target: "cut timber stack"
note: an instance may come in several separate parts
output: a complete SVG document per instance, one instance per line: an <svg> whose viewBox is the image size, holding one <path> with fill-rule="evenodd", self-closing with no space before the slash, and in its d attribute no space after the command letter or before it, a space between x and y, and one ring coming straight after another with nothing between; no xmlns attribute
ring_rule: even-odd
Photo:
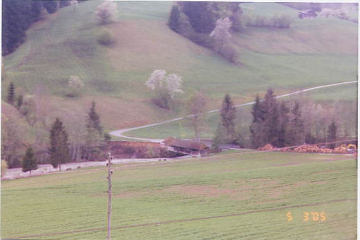
<svg viewBox="0 0 360 240"><path fill-rule="evenodd" d="M270 151L275 150L273 146L270 144L266 144L265 146L258 148L258 150L263 151Z"/></svg>
<svg viewBox="0 0 360 240"><path fill-rule="evenodd" d="M310 153L334 153L343 154L352 153L356 152L356 146L354 145L348 145L348 146L344 144L332 149L324 147L320 147L317 145L313 145L305 144L300 146L296 146L279 148L274 147L270 144L266 144L266 145L257 149L260 151L274 151L289 152Z"/></svg>
<svg viewBox="0 0 360 240"><path fill-rule="evenodd" d="M294 148L295 153L296 152L305 153L332 153L333 151L332 149L326 148L321 148L316 145L301 145L301 146Z"/></svg>

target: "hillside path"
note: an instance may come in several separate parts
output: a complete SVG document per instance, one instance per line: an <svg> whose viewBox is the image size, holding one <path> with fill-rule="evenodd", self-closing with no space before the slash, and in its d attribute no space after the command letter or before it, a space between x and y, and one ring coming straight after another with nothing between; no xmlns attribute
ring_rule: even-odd
<svg viewBox="0 0 360 240"><path fill-rule="evenodd" d="M161 142L164 140L162 139L143 138L137 137L132 137L124 135L126 132L130 132L131 131L145 128L158 126L173 122L182 120L189 117L192 117L192 115L187 115L185 116L167 120L155 123L134 127L117 130L110 132L111 135L118 137L125 138L131 140L140 141L157 142ZM347 84L353 84L358 82L356 81L348 81L346 82L341 82L332 84L322 85L305 89L300 90L285 94L277 96L276 98L281 98L299 94L324 88L334 87ZM256 102L252 101L246 103L235 105L236 108L254 104ZM219 111L219 109L215 109L207 112L208 113L220 112Z"/></svg>

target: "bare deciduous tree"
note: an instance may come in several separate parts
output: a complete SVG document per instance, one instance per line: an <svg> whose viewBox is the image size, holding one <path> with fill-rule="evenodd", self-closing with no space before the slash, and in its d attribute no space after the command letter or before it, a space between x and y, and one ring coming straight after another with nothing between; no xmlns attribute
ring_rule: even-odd
<svg viewBox="0 0 360 240"><path fill-rule="evenodd" d="M196 140L200 141L200 135L205 126L205 115L207 108L207 100L205 96L201 93L197 91L190 99L188 105L188 111L190 115L191 113L190 119L195 135Z"/></svg>
<svg viewBox="0 0 360 240"><path fill-rule="evenodd" d="M84 120L86 117L85 113L79 113L75 114L71 113L67 113L65 118L64 119L64 124L65 126L68 131L70 153L72 161L78 161L81 157L81 151L85 145L87 132L86 133L86 128Z"/></svg>
<svg viewBox="0 0 360 240"><path fill-rule="evenodd" d="M21 108L20 109L20 113L25 116L26 121L30 124L29 125L33 126L36 124L37 120L37 114L36 103L34 97L35 96L27 95L24 98L24 100Z"/></svg>
<svg viewBox="0 0 360 240"><path fill-rule="evenodd" d="M84 86L84 84L82 80L81 80L79 76L78 76L73 75L69 77L68 84L69 89L68 90L67 96L71 97L75 97L80 95L81 91Z"/></svg>
<svg viewBox="0 0 360 240"><path fill-rule="evenodd" d="M3 114L2 117L2 122L1 145L2 159L4 159L7 163L9 167L10 168L14 167L18 167L19 162L18 155L20 155L21 149L22 151L23 145L21 135L19 128L19 123L14 119Z"/></svg>

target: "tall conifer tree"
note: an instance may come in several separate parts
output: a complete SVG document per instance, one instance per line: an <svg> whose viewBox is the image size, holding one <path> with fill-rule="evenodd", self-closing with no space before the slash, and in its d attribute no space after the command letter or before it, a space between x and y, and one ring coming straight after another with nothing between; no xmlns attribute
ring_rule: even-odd
<svg viewBox="0 0 360 240"><path fill-rule="evenodd" d="M255 103L252 108L252 116L253 118L251 126L250 125L251 141L252 147L257 148L262 146L266 144L264 137L263 125L264 121L264 117L265 112L262 104L258 95L257 94L255 101Z"/></svg>
<svg viewBox="0 0 360 240"><path fill-rule="evenodd" d="M96 111L96 104L93 100L90 109L88 113L87 122L86 128L87 127L86 145L85 152L85 158L89 160L91 160L99 156L100 152L99 146L102 144L103 138L103 130L100 121L100 117Z"/></svg>
<svg viewBox="0 0 360 240"><path fill-rule="evenodd" d="M58 6L58 2L55 0L44 0L43 2L43 6L47 11L50 14L55 13L57 10Z"/></svg>
<svg viewBox="0 0 360 240"><path fill-rule="evenodd" d="M180 18L180 12L179 7L178 5L174 5L171 10L168 24L171 29L176 32L179 32Z"/></svg>
<svg viewBox="0 0 360 240"><path fill-rule="evenodd" d="M90 109L88 115L87 128L90 129L97 131L101 136L102 133L102 128L100 122L100 118L96 111L95 106L96 108L96 103L93 101Z"/></svg>
<svg viewBox="0 0 360 240"><path fill-rule="evenodd" d="M328 127L328 133L327 140L328 142L332 142L336 141L337 137L337 126L335 121L333 120L329 126ZM333 149L334 147L335 149L336 144L334 143L330 144L329 147Z"/></svg>
<svg viewBox="0 0 360 240"><path fill-rule="evenodd" d="M37 164L37 160L36 159L32 148L30 146L26 151L25 155L23 159L22 166L22 171L25 172L30 171L30 175L32 170L36 170L38 168Z"/></svg>
<svg viewBox="0 0 360 240"><path fill-rule="evenodd" d="M7 102L12 105L14 104L15 100L15 87L13 82L10 82L10 84L8 88Z"/></svg>
<svg viewBox="0 0 360 240"><path fill-rule="evenodd" d="M277 101L272 89L268 89L264 99L263 105L264 109L264 138L266 142L267 143L271 144L274 146L278 146L279 121L279 114Z"/></svg>
<svg viewBox="0 0 360 240"><path fill-rule="evenodd" d="M290 129L289 136L290 142L288 142L292 145L297 145L304 144L305 142L305 135L304 122L302 118L301 112L300 105L296 100L291 111Z"/></svg>
<svg viewBox="0 0 360 240"><path fill-rule="evenodd" d="M279 109L279 128L278 145L279 147L283 147L288 145L289 141L289 117L289 109L285 102L281 102Z"/></svg>
<svg viewBox="0 0 360 240"><path fill-rule="evenodd" d="M59 167L60 172L61 170L61 164L64 163L68 162L71 160L69 151L68 140L68 136L66 132L62 122L57 118L56 119L52 126L50 133L50 150L49 148L50 156L50 161L51 163L54 168Z"/></svg>
<svg viewBox="0 0 360 240"><path fill-rule="evenodd" d="M236 137L235 126L236 110L229 94L226 94L223 101L221 111L221 123L225 129L227 142L229 143L234 141Z"/></svg>

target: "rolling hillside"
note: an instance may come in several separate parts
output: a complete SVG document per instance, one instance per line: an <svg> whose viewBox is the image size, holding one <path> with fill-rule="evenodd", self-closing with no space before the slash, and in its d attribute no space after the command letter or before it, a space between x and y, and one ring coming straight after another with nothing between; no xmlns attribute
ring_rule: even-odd
<svg viewBox="0 0 360 240"><path fill-rule="evenodd" d="M321 18L302 20L296 19L296 10L274 3L254 3L242 4L245 14L287 14L295 20L292 26L289 30L273 30L249 28L243 33L233 34L233 40L240 54L240 66L233 65L206 49L171 31L166 24L171 6L171 2L124 2L118 3L119 16L117 22L105 27L116 36L116 43L111 49L97 44L97 37L104 27L97 25L95 21L94 10L102 1L89 1L81 4L75 9L69 7L61 9L56 13L33 25L27 33L27 41L14 53L4 58L5 72L6 76L3 85L3 96L9 82L13 81L25 94L35 94L41 85L42 93L56 113L50 114L49 119L63 112L79 111L85 113L93 99L99 103L99 110L106 128L112 129L149 123L178 115L184 110L171 113L154 107L150 102L151 93L145 88L144 83L154 69L164 69L169 72L175 72L183 77L185 94L181 97L184 102L194 90L201 90L211 98L211 107L217 107L225 93L230 93L238 104L253 98L256 93L263 93L270 85L280 93L302 88L331 83L356 80L357 66L357 24L333 18ZM80 98L73 99L64 97L67 81L70 75L79 75L85 83L84 92Z"/></svg>

